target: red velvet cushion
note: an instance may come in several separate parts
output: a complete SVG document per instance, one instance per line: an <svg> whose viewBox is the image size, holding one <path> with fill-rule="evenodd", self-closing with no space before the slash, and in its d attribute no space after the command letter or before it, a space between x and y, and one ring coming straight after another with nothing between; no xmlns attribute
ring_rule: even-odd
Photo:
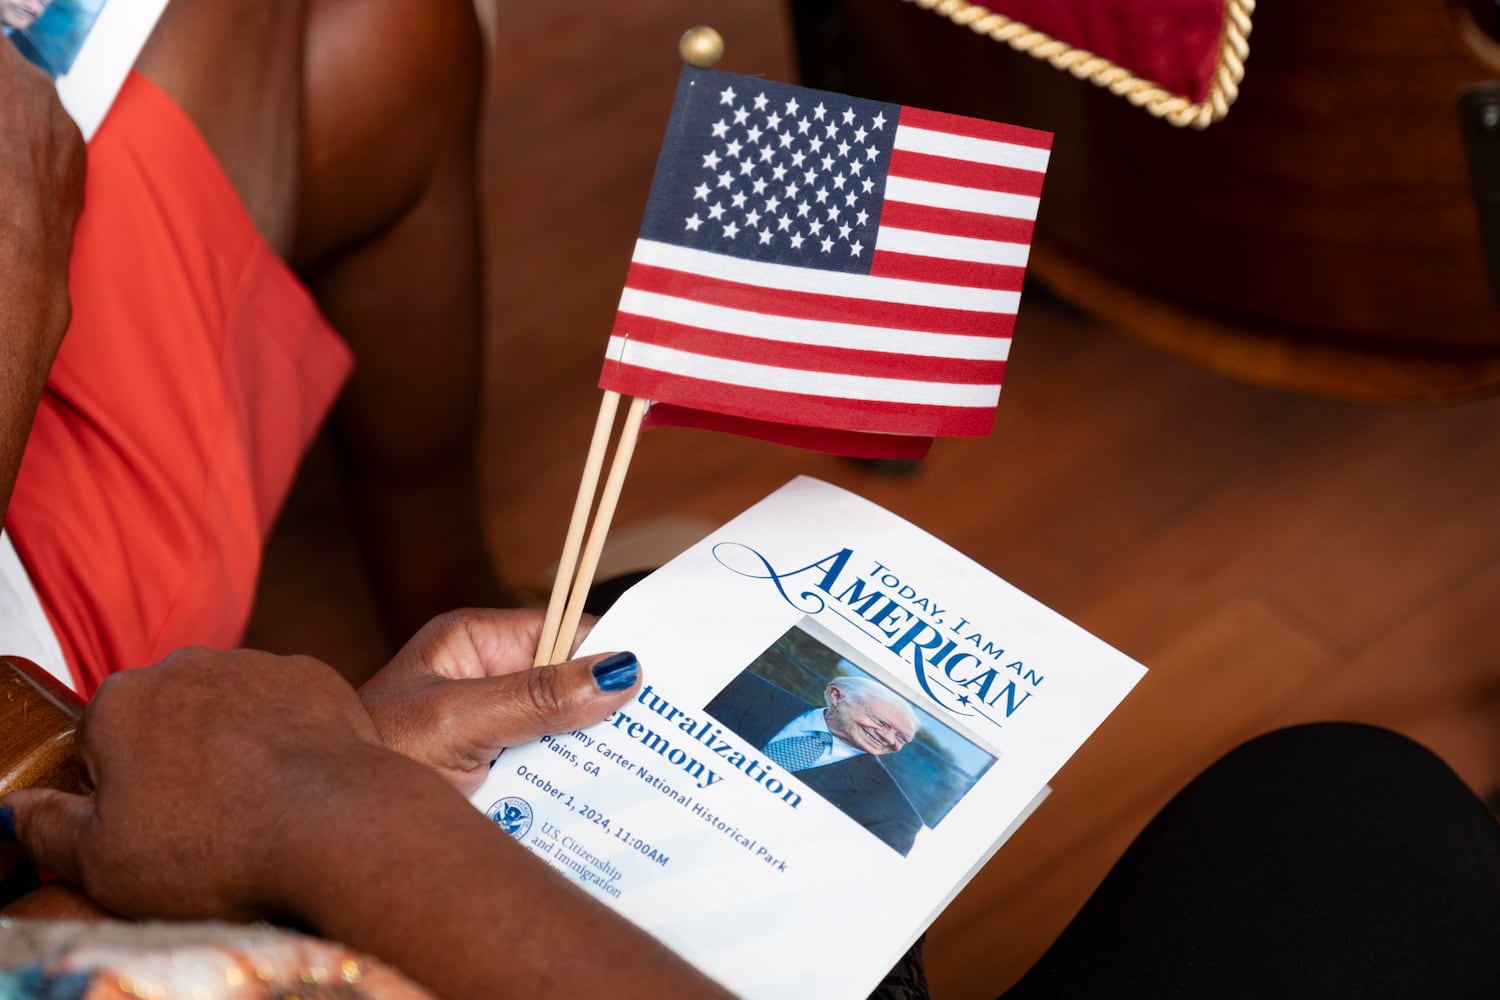
<svg viewBox="0 0 1500 1000"><path fill-rule="evenodd" d="M1084 49L1197 104L1208 96L1219 51L1227 0L989 0L988 8L1074 47Z"/></svg>

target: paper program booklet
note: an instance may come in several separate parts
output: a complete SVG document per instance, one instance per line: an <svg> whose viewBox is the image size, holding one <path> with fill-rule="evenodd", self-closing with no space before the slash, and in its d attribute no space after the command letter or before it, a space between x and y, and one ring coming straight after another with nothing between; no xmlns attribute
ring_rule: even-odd
<svg viewBox="0 0 1500 1000"><path fill-rule="evenodd" d="M55 79L60 99L86 139L93 137L166 5L167 0L0 0L0 31L27 58Z"/></svg>
<svg viewBox="0 0 1500 1000"><path fill-rule="evenodd" d="M1044 795L1050 778L1144 674L1143 667L906 521L845 490L799 477L627 591L590 634L584 651L631 650L641 659L644 683L634 699L597 726L505 751L471 801L539 856L741 997L864 997Z"/></svg>

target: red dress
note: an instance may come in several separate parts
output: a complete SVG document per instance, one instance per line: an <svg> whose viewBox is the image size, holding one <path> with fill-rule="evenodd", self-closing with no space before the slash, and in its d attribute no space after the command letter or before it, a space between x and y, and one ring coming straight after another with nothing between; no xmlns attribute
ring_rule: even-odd
<svg viewBox="0 0 1500 1000"><path fill-rule="evenodd" d="M154 662L182 645L235 648L247 623L264 544L302 457L351 370L352 357L302 284L261 238L212 152L185 113L144 77L132 73L89 148L85 206L76 231L70 278L73 313L27 445L5 522L82 692L87 697L109 673Z"/></svg>

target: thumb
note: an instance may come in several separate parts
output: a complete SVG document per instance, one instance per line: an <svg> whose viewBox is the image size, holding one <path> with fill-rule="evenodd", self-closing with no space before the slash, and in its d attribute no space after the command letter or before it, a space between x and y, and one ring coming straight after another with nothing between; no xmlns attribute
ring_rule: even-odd
<svg viewBox="0 0 1500 1000"><path fill-rule="evenodd" d="M491 678L467 680L445 692L456 701L462 700L462 708L445 713L452 734L462 734L478 744L493 744L493 749L595 724L631 699L639 682L639 664L633 653L623 652L579 659Z"/></svg>
<svg viewBox="0 0 1500 1000"><path fill-rule="evenodd" d="M93 798L47 789L29 789L12 793L3 800L3 810L9 812L17 841L38 868L49 870L76 884L80 884L79 844L95 814Z"/></svg>

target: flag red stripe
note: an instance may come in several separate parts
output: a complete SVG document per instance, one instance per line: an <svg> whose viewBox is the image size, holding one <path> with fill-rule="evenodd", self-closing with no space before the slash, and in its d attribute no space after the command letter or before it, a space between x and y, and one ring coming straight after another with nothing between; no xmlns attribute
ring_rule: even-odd
<svg viewBox="0 0 1500 1000"><path fill-rule="evenodd" d="M795 370L958 384L1000 385L1006 362L946 358L787 343L733 334L619 312L611 333L634 342L650 343L695 354ZM624 356L630 356L628 344Z"/></svg>
<svg viewBox="0 0 1500 1000"><path fill-rule="evenodd" d="M1052 134L1045 132L997 122L993 122L945 113L903 106L900 112L899 125L968 136L1047 150L1052 149Z"/></svg>
<svg viewBox="0 0 1500 1000"><path fill-rule="evenodd" d="M1035 171L1008 167L897 149L892 152L888 175L983 190L1040 197L1043 187L1044 175Z"/></svg>
<svg viewBox="0 0 1500 1000"><path fill-rule="evenodd" d="M894 403L766 390L701 380L607 361L599 383L600 388L655 400L664 398L676 405L721 412L750 419L838 429L915 436L986 436L991 432L996 407L957 407L900 402Z"/></svg>
<svg viewBox="0 0 1500 1000"><path fill-rule="evenodd" d="M882 226L1030 245L1034 228L1034 221L887 200L883 206L880 221Z"/></svg>
<svg viewBox="0 0 1500 1000"><path fill-rule="evenodd" d="M931 437L865 433L816 427L806 427L770 421L751 420L716 412L692 409L666 404L653 404L647 411L642 428L683 427L731 434L836 455L861 458L917 460L925 457L932 443Z"/></svg>
<svg viewBox="0 0 1500 1000"><path fill-rule="evenodd" d="M873 255L871 274L874 276L1005 291L1021 291L1025 271L1023 267L979 263L877 250ZM1014 317L1006 316L1013 325Z"/></svg>
<svg viewBox="0 0 1500 1000"><path fill-rule="evenodd" d="M883 302L846 297L784 290L759 285L705 277L638 262L631 264L626 280L626 287L769 315L950 334L985 336L1007 336L1013 330L1014 315Z"/></svg>

